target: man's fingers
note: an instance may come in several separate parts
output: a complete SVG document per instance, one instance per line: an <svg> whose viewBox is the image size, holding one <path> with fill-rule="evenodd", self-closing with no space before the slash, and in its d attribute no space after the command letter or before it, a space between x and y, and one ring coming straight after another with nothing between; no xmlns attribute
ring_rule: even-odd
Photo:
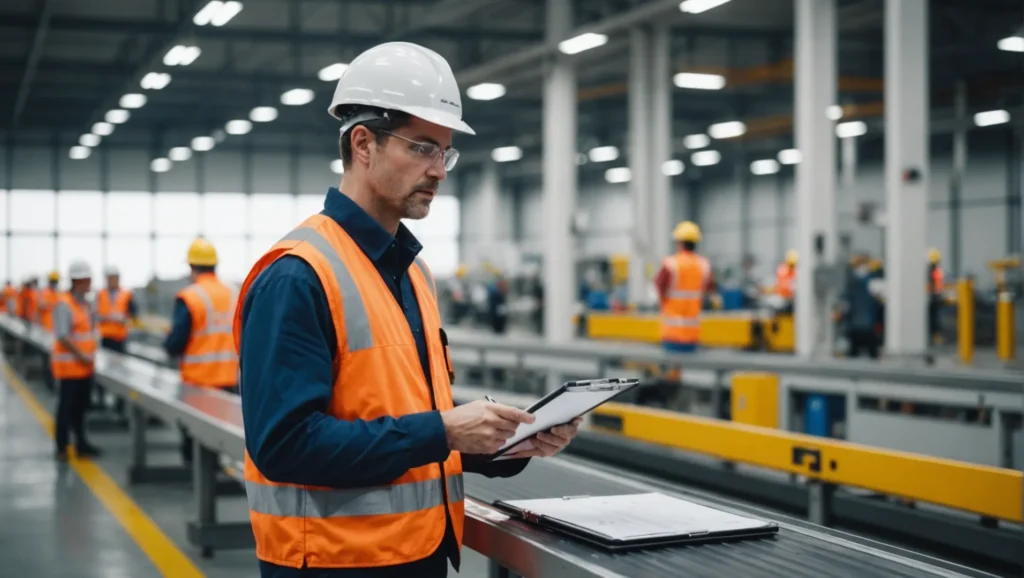
<svg viewBox="0 0 1024 578"><path fill-rule="evenodd" d="M512 421L516 423L532 423L536 419L533 415L514 407L498 404L493 404L492 408L495 413L504 419Z"/></svg>

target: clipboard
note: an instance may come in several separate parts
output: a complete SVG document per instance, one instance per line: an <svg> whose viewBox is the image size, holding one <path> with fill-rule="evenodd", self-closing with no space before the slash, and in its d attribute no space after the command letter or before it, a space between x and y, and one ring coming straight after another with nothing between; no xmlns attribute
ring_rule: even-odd
<svg viewBox="0 0 1024 578"><path fill-rule="evenodd" d="M628 391L639 384L639 379L613 378L573 381L567 382L530 406L526 411L536 417L533 424L519 424L515 434L496 453L489 457L493 460L504 459L503 455L529 449L525 442L535 435L556 426L569 423L574 419L587 413L606 402Z"/></svg>
<svg viewBox="0 0 1024 578"><path fill-rule="evenodd" d="M778 534L778 523L734 514L659 493L606 496L570 496L558 498L495 501L493 505L500 510L522 520L560 534L566 535L610 551L624 551L677 545L770 538Z"/></svg>

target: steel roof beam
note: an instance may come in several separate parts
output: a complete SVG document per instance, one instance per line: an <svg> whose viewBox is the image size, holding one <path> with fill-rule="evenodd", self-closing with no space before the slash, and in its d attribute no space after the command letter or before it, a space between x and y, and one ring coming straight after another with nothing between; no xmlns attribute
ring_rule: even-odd
<svg viewBox="0 0 1024 578"><path fill-rule="evenodd" d="M21 82L16 96L11 119L11 127L15 128L18 123L19 117L23 110L33 82L42 52L52 15L54 4L52 0L43 0L36 24L31 47L25 66Z"/></svg>

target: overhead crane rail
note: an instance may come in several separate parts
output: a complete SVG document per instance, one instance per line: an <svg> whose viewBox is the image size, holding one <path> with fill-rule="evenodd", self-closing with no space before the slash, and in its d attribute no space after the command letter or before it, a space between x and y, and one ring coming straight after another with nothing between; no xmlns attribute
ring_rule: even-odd
<svg viewBox="0 0 1024 578"><path fill-rule="evenodd" d="M582 464L571 459L536 460L520 477L503 480L491 480L467 477L467 499L466 545L493 559L492 576L502 575L508 569L522 575L572 577L647 576L722 573L750 576L774 575L801 576L988 576L989 574L894 547L817 527L785 516L771 516L781 523L777 539L614 555L557 536L515 520L511 520L487 504L494 500L588 492L595 495L653 490L679 494L681 488L653 485L623 471ZM245 452L239 399L218 391L196 389L182 384L174 371L140 359L104 351L97 354L97 379L112 393L126 400L131 409L133 457L145 459L145 421L149 414L186 428L196 439L197 458L193 463L199 518L188 527L189 540L209 556L215 549L252 547L251 531L245 523L222 523L215 516L217 453L240 460ZM3 316L0 327L5 339L16 341L15 361L23 365L28 353L47 352L52 338L37 328L28 328L22 323ZM744 506L723 503L720 498L687 493L687 499L746 514L761 515Z"/></svg>

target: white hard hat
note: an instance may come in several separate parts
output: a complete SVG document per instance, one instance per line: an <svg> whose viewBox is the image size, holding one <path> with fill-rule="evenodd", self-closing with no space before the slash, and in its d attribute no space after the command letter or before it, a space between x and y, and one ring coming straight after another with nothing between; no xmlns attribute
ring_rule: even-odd
<svg viewBox="0 0 1024 578"><path fill-rule="evenodd" d="M343 121L342 134L357 123L377 117L373 116L347 118L344 112L345 105L359 105L401 111L429 122L471 135L476 134L462 119L461 94L455 77L447 61L434 51L409 42L388 42L366 50L352 61L339 80L328 111L334 117Z"/></svg>
<svg viewBox="0 0 1024 578"><path fill-rule="evenodd" d="M69 267L69 278L73 280L90 279L92 276L91 268L89 264L83 260L74 260Z"/></svg>
<svg viewBox="0 0 1024 578"><path fill-rule="evenodd" d="M109 277L110 276L119 276L119 270L117 266L112 265L108 265L105 269L105 275Z"/></svg>

